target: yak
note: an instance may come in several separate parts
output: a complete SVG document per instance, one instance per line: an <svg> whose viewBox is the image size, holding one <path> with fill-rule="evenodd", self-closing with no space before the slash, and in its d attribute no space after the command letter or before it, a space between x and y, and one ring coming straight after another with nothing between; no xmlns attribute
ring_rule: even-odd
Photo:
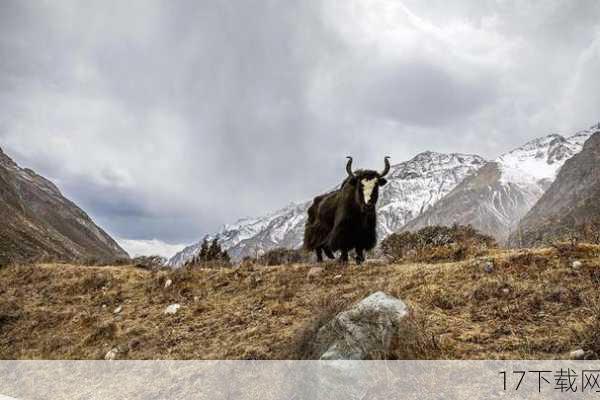
<svg viewBox="0 0 600 400"><path fill-rule="evenodd" d="M348 263L348 251L355 249L357 265L364 261L364 251L374 248L377 240L376 229L376 205L378 198L380 186L384 186L388 181L384 178L390 169L389 157L384 157L384 168L382 172L371 170L360 170L352 171L352 157L347 157L346 171L348 175L337 190L315 197L309 209L304 235L304 248L309 251L315 251L318 263L323 261L323 253L333 260L335 251L341 251L339 262Z"/></svg>

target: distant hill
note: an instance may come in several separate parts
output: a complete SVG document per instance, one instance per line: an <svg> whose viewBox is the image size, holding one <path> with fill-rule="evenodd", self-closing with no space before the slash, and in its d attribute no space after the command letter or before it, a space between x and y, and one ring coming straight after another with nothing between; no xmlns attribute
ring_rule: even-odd
<svg viewBox="0 0 600 400"><path fill-rule="evenodd" d="M479 169L476 173L468 177L432 207L404 226L403 230L417 230L429 225L471 224L479 230L494 237L501 243L505 242L520 220L535 204L554 180L564 162L580 151L586 139L595 131L596 126L569 137L564 137L557 134L548 135L531 141L522 146L500 156Z"/></svg>
<svg viewBox="0 0 600 400"><path fill-rule="evenodd" d="M600 125L596 132L586 141L582 151L565 162L556 179L540 199L521 221L518 227L510 237L509 244L516 246L531 246L544 244L563 239L573 232L580 234L584 225L589 224L600 225Z"/></svg>
<svg viewBox="0 0 600 400"><path fill-rule="evenodd" d="M53 183L29 169L20 167L0 149L0 266L11 261L26 260L42 256L58 259L69 260L77 258L98 258L105 259L128 258L127 253L105 232L94 223L89 216L72 202L64 197Z"/></svg>

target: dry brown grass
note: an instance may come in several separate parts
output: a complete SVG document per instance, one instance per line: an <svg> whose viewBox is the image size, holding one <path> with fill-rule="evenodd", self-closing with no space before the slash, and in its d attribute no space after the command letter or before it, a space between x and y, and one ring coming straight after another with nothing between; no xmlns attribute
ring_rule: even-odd
<svg viewBox="0 0 600 400"><path fill-rule="evenodd" d="M310 265L275 267L243 267L236 269L189 269L174 271L149 271L132 267L93 267L53 264L10 266L0 270L0 359L98 359L115 346L120 349L119 358L136 359L271 359L315 357L308 352L311 339L318 328L338 311L378 290L403 299L411 306L412 316L395 342L391 358L521 359L560 358L578 347L599 352L600 304L600 247L587 245L568 252L556 249L509 251L497 250L485 258L445 264L368 265L344 267L329 263L321 275L309 281L306 277ZM164 315L164 308L172 303L183 305L176 315ZM489 259L495 265L492 273L486 273L482 264ZM581 268L573 269L570 264L575 257L583 263ZM174 282L168 289L163 288L167 278ZM123 310L117 314L113 312L120 304Z"/></svg>

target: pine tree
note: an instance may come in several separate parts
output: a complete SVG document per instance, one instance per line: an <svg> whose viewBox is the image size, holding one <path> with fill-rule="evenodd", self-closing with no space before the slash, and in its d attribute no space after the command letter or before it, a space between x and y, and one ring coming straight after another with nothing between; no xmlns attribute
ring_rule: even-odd
<svg viewBox="0 0 600 400"><path fill-rule="evenodd" d="M230 261L230 257L226 250L223 250L221 253L220 257L221 261L222 261L228 264Z"/></svg>
<svg viewBox="0 0 600 400"><path fill-rule="evenodd" d="M218 237L215 237L211 242L210 247L209 247L207 252L206 261L210 261L217 260L220 258L222 252L220 244L218 242Z"/></svg>
<svg viewBox="0 0 600 400"><path fill-rule="evenodd" d="M204 237L199 254L197 255L196 264L199 264L205 261L207 261L207 257L209 249L209 245L208 240Z"/></svg>

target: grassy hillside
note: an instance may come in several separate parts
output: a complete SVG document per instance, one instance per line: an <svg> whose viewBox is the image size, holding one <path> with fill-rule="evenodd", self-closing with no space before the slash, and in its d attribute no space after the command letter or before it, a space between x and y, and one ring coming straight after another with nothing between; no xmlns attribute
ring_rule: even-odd
<svg viewBox="0 0 600 400"><path fill-rule="evenodd" d="M116 346L119 359L244 359L248 358L271 359L307 357L306 347L318 325L346 306L377 290L381 290L404 300L414 309L409 326L396 343L394 357L479 359L484 358L563 358L576 349L600 351L599 329L600 247L582 245L575 248L568 247L516 252L496 252L488 257L456 263L436 264L341 266L329 263L321 274L307 278L310 265L263 267L258 266L216 270L202 269L152 272L132 267L98 267L54 264L10 266L0 269L0 358L44 358L99 359ZM164 314L165 307L177 302L183 307L174 315ZM494 264L493 270L486 273L484 265L488 259ZM582 266L572 268L572 260L581 260ZM172 286L165 288L166 279L172 279Z"/></svg>

